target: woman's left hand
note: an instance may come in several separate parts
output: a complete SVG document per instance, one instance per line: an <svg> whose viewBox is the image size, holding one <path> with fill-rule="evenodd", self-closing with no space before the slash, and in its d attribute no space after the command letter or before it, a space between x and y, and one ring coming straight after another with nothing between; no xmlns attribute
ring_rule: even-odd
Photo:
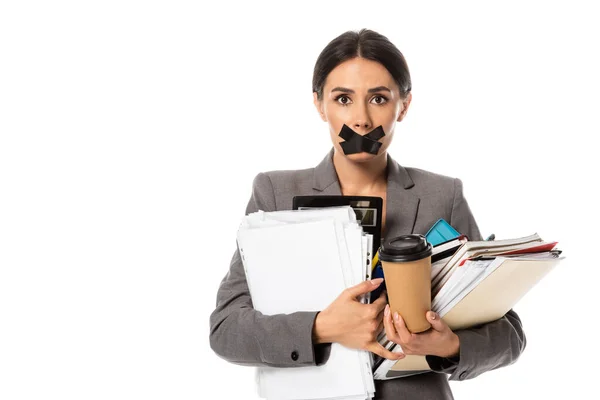
<svg viewBox="0 0 600 400"><path fill-rule="evenodd" d="M389 304L385 308L383 320L387 339L398 344L402 347L404 354L425 355L433 355L441 357L452 357L458 355L460 346L459 338L438 315L432 311L426 312L426 317L431 326L429 330L419 333L411 333L407 328L401 316L397 312L393 317L391 314Z"/></svg>

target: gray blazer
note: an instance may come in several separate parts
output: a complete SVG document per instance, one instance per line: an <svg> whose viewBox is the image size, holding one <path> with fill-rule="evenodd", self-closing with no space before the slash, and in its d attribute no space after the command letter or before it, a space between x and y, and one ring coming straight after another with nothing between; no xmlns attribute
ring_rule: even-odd
<svg viewBox="0 0 600 400"><path fill-rule="evenodd" d="M327 361L329 344L312 345L313 325L317 312L297 312L286 315L265 316L253 308L239 252L236 249L231 261L229 271L222 281L217 294L216 308L210 316L210 344L215 353L232 363L254 366L297 367L322 364ZM376 381L375 399L453 399L448 380L463 380L473 378L484 372L514 363L525 349L526 341L519 316L512 310L499 320L471 329L456 331L460 339L460 355L451 359L427 355L427 360L434 372L386 381ZM393 236L412 233L424 234L439 218L443 218L471 240L482 240L477 224L463 195L461 180L418 169L401 166L388 155L386 234ZM316 168L259 173L254 179L251 196L246 209L246 214L259 210L270 211L292 209L292 198L297 195L341 195L341 190L332 159L333 148Z"/></svg>

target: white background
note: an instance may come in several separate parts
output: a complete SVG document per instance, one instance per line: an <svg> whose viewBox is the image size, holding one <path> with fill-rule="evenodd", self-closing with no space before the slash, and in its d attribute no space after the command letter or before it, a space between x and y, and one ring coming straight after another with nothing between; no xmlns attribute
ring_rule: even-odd
<svg viewBox="0 0 600 400"><path fill-rule="evenodd" d="M311 72L319 52L332 39L347 30L371 28L389 37L404 53L413 77L413 101L406 120L398 125L390 153L401 164L462 178L468 201L483 233L505 239L538 232L546 240L557 240L567 259L517 305L528 339L528 347L516 364L467 381L451 383L456 399L557 398L595 390L598 345L596 296L599 273L596 259L598 146L599 62L597 49L600 32L592 6L582 2L414 2L215 3L207 6L194 1L4 2L0 6L0 399L164 399L255 398L252 368L233 365L217 357L209 347L209 317L220 281L226 273L235 247L235 233L249 198L252 179L259 171L315 167L331 147L327 126L312 107Z"/></svg>

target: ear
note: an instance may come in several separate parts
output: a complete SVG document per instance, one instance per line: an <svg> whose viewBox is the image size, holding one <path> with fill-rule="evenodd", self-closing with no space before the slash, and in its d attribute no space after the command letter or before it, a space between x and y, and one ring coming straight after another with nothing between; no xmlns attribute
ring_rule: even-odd
<svg viewBox="0 0 600 400"><path fill-rule="evenodd" d="M402 105L402 109L398 117L397 122L399 122L403 120L406 115L412 99L412 93L409 92L405 100L403 100Z"/></svg>
<svg viewBox="0 0 600 400"><path fill-rule="evenodd" d="M318 97L317 92L313 92L313 101L316 108L321 118L324 122L327 122L327 119L324 112L322 100L319 100Z"/></svg>

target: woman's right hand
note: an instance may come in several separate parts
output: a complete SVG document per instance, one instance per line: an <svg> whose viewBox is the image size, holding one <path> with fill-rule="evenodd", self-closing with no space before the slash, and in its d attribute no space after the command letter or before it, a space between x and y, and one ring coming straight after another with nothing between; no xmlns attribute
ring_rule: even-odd
<svg viewBox="0 0 600 400"><path fill-rule="evenodd" d="M384 278L372 279L346 289L325 309L317 315L313 329L314 343L327 343L336 342L350 348L367 350L387 359L396 360L404 358L404 354L392 352L386 349L377 341L377 337L383 328L383 313L388 300L385 291L371 304L363 304L356 298L374 290L382 284Z"/></svg>

